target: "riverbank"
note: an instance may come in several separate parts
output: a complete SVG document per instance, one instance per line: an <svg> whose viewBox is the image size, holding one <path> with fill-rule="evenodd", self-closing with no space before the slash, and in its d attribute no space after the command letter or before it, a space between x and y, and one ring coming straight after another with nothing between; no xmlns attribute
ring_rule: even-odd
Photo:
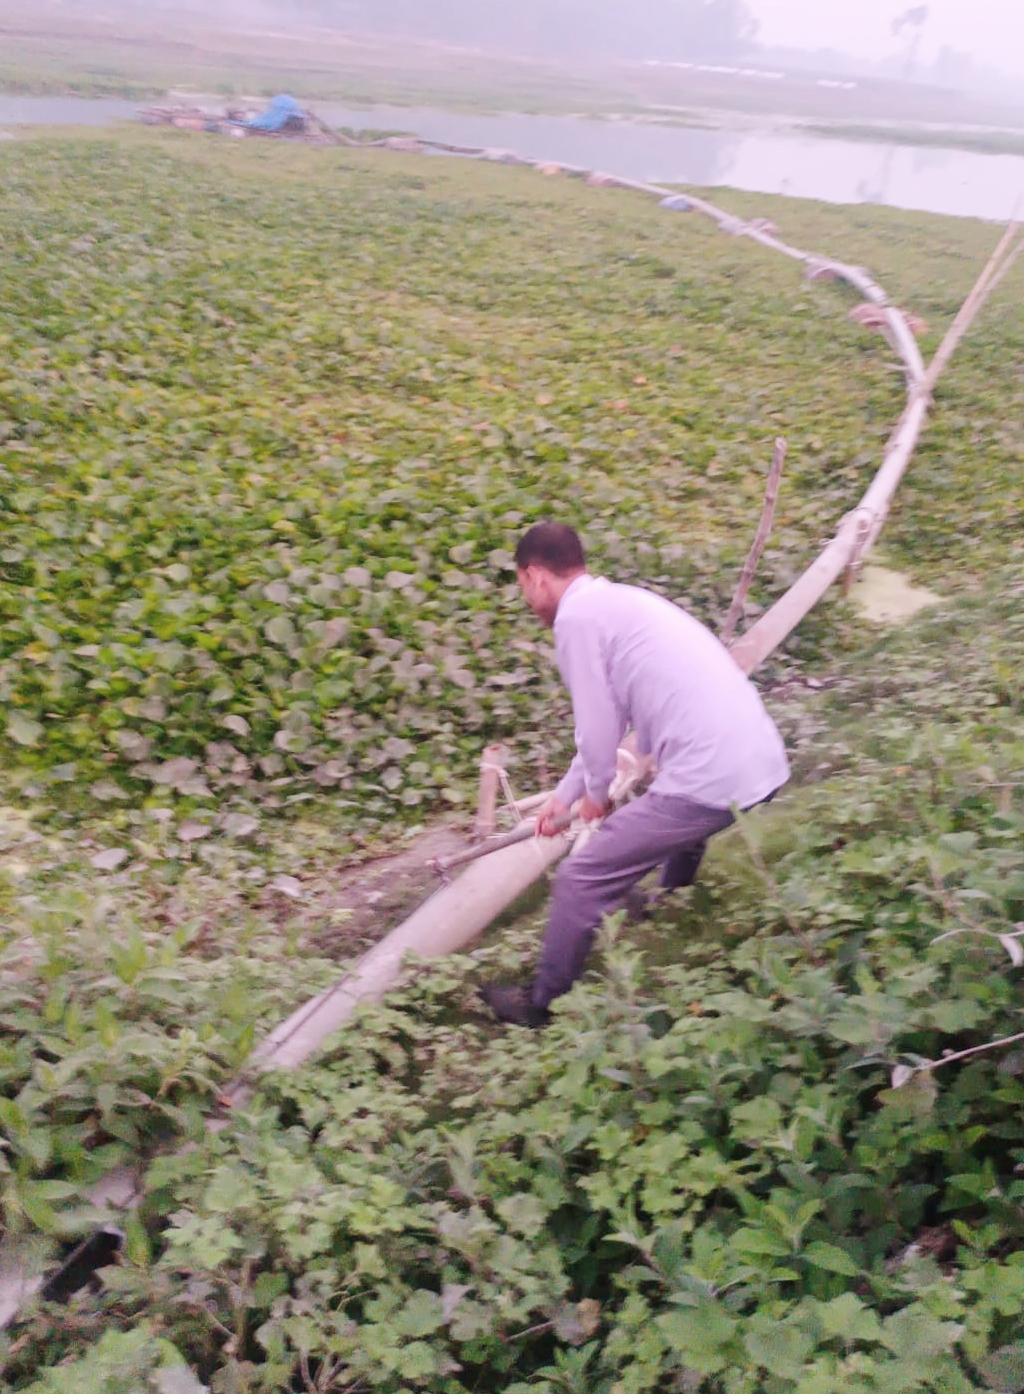
<svg viewBox="0 0 1024 1394"><path fill-rule="evenodd" d="M824 200L839 204L881 204L910 210L1003 221L1012 213L1018 188L1024 187L1024 157L872 142L843 142L830 127L831 141L804 134L792 125L769 131L749 130L741 123L705 129L679 123L512 114L492 115L410 107L362 107L323 102L315 105L316 114L335 128L349 132L409 132L430 140L497 151L510 150L527 157L605 171L625 178L669 184L735 188L751 192ZM48 98L0 98L0 131L12 139L24 123L62 122L94 126L136 118L133 104L104 99ZM177 92L174 97L190 107L203 103L212 112L225 109L223 98ZM256 111L261 104L251 97L247 103Z"/></svg>

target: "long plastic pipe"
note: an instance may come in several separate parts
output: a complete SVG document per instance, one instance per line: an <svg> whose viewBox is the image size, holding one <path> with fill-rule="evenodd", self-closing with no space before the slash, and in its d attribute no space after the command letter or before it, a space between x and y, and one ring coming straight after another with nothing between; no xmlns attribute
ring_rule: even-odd
<svg viewBox="0 0 1024 1394"><path fill-rule="evenodd" d="M251 1090L246 1077L253 1071L294 1068L304 1062L326 1039L348 1021L361 1003L380 1000L398 977L409 952L427 960L455 952L473 942L491 922L569 850L580 851L592 834L595 825L578 826L550 837L531 836L493 852L470 865L455 881L442 886L401 924L363 956L338 982L302 1006L258 1045L245 1064L242 1076L220 1094L222 1104L234 1108L245 1102ZM620 800L653 769L649 759L635 754L630 737L618 753L618 769L611 791L612 800Z"/></svg>
<svg viewBox="0 0 1024 1394"><path fill-rule="evenodd" d="M248 1063L258 1068L293 1068L302 1063L323 1040L347 1021L360 1002L379 1000L398 975L409 951L428 959L452 953L474 940L499 914L565 854L571 844L566 834L551 837L531 837L496 851L472 864L456 881L443 886L399 926L365 954L348 974L285 1020L256 1048Z"/></svg>

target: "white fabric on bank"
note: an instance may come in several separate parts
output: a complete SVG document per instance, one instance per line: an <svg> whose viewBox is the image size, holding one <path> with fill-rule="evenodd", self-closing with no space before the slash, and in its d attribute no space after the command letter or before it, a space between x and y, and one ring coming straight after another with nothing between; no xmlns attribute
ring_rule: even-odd
<svg viewBox="0 0 1024 1394"><path fill-rule="evenodd" d="M585 574L577 578L561 597L554 625L557 662L572 698L576 730L577 755L555 793L567 806L587 792L596 802L604 802L615 774L617 749L627 729L634 730L640 750L655 757L658 772L651 788L660 794L684 796L712 808L748 807L765 799L788 780L789 768L783 742L756 689L717 638L702 624L673 603L646 590Z"/></svg>

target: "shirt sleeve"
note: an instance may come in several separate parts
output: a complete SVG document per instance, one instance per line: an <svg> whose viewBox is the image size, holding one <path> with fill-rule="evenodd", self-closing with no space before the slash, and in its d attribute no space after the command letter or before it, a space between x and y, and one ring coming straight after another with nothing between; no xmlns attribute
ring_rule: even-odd
<svg viewBox="0 0 1024 1394"><path fill-rule="evenodd" d="M563 803L572 804L584 791L597 803L604 803L615 775L617 750L627 726L617 708L607 674L598 626L581 618L576 624L570 621L561 626L556 636L556 654L560 671L572 697L577 754L555 793Z"/></svg>
<svg viewBox="0 0 1024 1394"><path fill-rule="evenodd" d="M558 785L554 792L555 797L566 807L570 807L581 797L585 790L585 774L581 755L577 752L568 770Z"/></svg>

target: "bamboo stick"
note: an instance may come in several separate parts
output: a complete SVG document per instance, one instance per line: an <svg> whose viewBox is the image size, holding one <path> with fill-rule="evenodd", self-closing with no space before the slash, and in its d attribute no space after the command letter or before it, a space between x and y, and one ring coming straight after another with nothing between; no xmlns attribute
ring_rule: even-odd
<svg viewBox="0 0 1024 1394"><path fill-rule="evenodd" d="M777 500L779 486L787 448L787 441L779 436L775 442L774 456L769 471L762 514L755 537L747 558L720 636L723 643L729 645L758 564L772 527Z"/></svg>
<svg viewBox="0 0 1024 1394"><path fill-rule="evenodd" d="M1010 243L1020 225L1015 221L1011 221L981 274L939 347L920 385L920 392L931 392L965 334L1001 276L998 274ZM1011 255L1010 265L1017 255L1015 250Z"/></svg>
<svg viewBox="0 0 1024 1394"><path fill-rule="evenodd" d="M992 278L989 284L988 291L990 296L994 293L1003 279L1012 269L1024 249L1024 235L1023 233L1015 248L1007 255L1002 264Z"/></svg>
<svg viewBox="0 0 1024 1394"><path fill-rule="evenodd" d="M474 826L474 835L478 838L487 838L493 834L496 823L496 809L500 775L503 763L504 747L499 744L485 746L480 762L477 811Z"/></svg>
<svg viewBox="0 0 1024 1394"><path fill-rule="evenodd" d="M301 1064L365 1002L378 1001L397 978L410 951L425 959L442 956L466 946L502 911L567 852L570 844L564 835L548 838L528 837L468 867L457 880L441 888L396 929L367 952L341 980L298 1009L257 1047L247 1063L247 1069L291 1069ZM235 1106L246 1095L245 1081L238 1081L224 1092L224 1101Z"/></svg>
<svg viewBox="0 0 1024 1394"><path fill-rule="evenodd" d="M434 871L443 876L457 867L490 855L504 848L528 839L537 835L536 819L526 819L515 828L505 833L494 835L472 847L461 850L445 857L436 857L431 859L428 864ZM572 825L572 818L567 818L560 823L555 825L558 832L567 832Z"/></svg>
<svg viewBox="0 0 1024 1394"><path fill-rule="evenodd" d="M444 857L436 857L431 859L428 864L432 870L443 876L455 868L486 856L536 835L536 819L526 819L515 828L505 833L489 836L475 845Z"/></svg>
<svg viewBox="0 0 1024 1394"><path fill-rule="evenodd" d="M926 372L910 391L908 404L889 443L882 464L856 509L844 517L833 539L785 595L736 643L731 652L743 671L750 673L778 646L815 605L845 568L864 559L882 529L897 487L907 467L920 434L937 379L987 299L1017 224L1010 224L952 324Z"/></svg>

